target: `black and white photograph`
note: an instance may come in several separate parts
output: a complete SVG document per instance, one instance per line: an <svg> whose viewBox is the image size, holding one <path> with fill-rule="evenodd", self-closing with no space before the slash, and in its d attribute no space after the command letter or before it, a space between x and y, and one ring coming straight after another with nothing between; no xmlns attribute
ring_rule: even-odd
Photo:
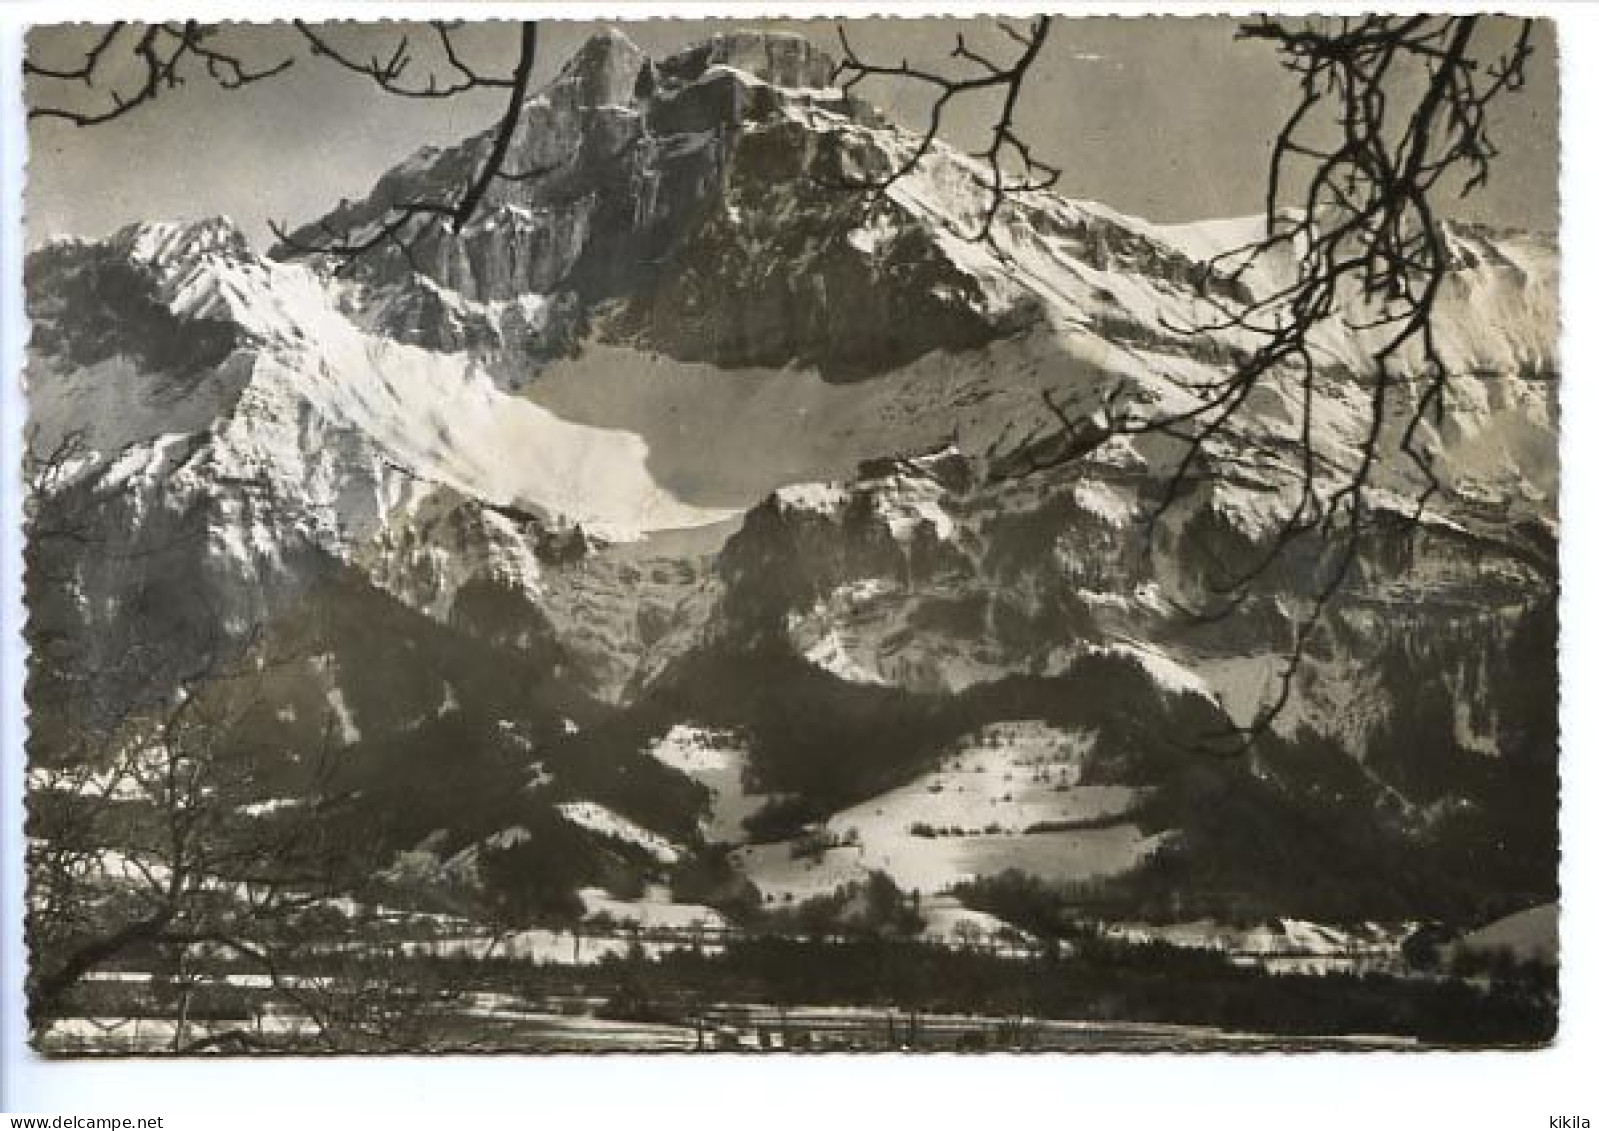
<svg viewBox="0 0 1599 1131"><path fill-rule="evenodd" d="M1556 22L1441 5L1441 14L965 15L958 18L269 20L35 24L25 32L20 469L23 749L5 749L24 785L24 1028L31 1055L49 1059L521 1053L842 1054L1181 1052L1544 1050L1561 1034L1560 64Z"/></svg>

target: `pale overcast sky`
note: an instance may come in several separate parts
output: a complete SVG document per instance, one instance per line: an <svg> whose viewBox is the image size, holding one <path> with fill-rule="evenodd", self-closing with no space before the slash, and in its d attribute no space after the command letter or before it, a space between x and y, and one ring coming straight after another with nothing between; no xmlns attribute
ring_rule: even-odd
<svg viewBox="0 0 1599 1131"><path fill-rule="evenodd" d="M448 144L495 121L500 96L490 91L439 103L386 97L365 80L303 56L291 71L269 82L231 93L197 80L111 126L81 129L50 121L33 125L28 172L28 240L33 245L60 235L97 236L135 220L229 214L264 248L269 217L296 223L316 217L344 197L361 197L380 173L425 143ZM1292 104L1293 86L1268 47L1235 41L1230 19L1059 19L1026 93L1021 126L1041 157L1063 168L1059 191L1157 220L1185 220L1261 211L1268 145ZM1552 29L1542 25L1526 91L1505 99L1493 127L1501 151L1488 186L1452 213L1500 225L1554 230L1558 225L1555 45ZM935 63L951 47L959 23L949 20L870 20L851 22L850 37L865 57ZM656 57L730 27L762 26L802 32L829 49L836 47L836 21L654 21L617 23L642 48ZM598 25L545 21L535 85L545 82ZM466 43L485 69L508 71L516 37L510 24L474 27ZM265 25L226 32L254 59L267 61L302 47L285 29ZM393 51L397 25L348 25L329 32L361 57ZM31 34L30 45L40 58L62 65L86 42L84 29L41 28ZM918 102L877 89L873 98L907 125L920 121ZM975 141L973 114L955 121L957 140ZM49 93L36 83L30 98Z"/></svg>

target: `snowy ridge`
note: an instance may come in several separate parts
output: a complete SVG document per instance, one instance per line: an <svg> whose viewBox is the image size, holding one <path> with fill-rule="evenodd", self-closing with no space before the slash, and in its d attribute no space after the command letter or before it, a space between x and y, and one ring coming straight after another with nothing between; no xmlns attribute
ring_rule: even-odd
<svg viewBox="0 0 1599 1131"><path fill-rule="evenodd" d="M54 444L85 422L92 453L77 473L97 476L99 487L128 493L132 515L211 507L209 552L226 573L249 581L284 572L295 546L309 544L368 570L377 584L433 615L446 616L455 593L469 580L489 580L536 597L539 592L538 536L547 528L576 524L598 538L626 541L653 529L692 526L721 519L731 512L682 504L651 478L644 441L624 431L569 423L499 385L468 356L431 351L367 332L340 310L346 294L311 268L257 258L234 226L220 217L189 225L155 224L130 227L108 241L109 250L152 281L158 299L178 322L228 325L238 334L232 349L214 368L181 381L120 354L77 370L51 356L36 358L30 381L33 416L42 444Z"/></svg>
<svg viewBox="0 0 1599 1131"><path fill-rule="evenodd" d="M663 836L604 806L592 801L575 801L558 804L556 808L570 822L599 835L623 841L640 849L662 864L675 864L682 856L682 849Z"/></svg>

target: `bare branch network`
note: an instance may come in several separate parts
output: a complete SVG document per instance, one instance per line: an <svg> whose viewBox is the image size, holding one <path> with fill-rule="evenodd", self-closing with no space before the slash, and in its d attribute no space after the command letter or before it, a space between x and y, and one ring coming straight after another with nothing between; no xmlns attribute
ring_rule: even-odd
<svg viewBox="0 0 1599 1131"><path fill-rule="evenodd" d="M997 20L994 25L1021 50L1012 61L1002 64L969 44L965 36L959 33L949 58L977 73L960 76L912 65L903 58L896 66L866 61L854 47L843 24L836 29L844 56L833 76L846 94L854 95L870 80L906 82L931 90L933 97L926 125L911 151L885 174L877 177L844 178L844 187L870 193L873 201L881 199L893 185L912 173L927 160L944 130L946 110L957 101L998 94L1001 104L990 128L989 145L974 154L986 167L986 204L976 230L965 237L974 242L990 242L995 221L1008 197L1052 188L1060 178L1061 170L1036 158L1029 144L1019 135L1015 118L1020 97L1049 34L1053 18L1040 15L1020 30L1009 21ZM1019 165L1019 174L1006 171Z"/></svg>
<svg viewBox="0 0 1599 1131"><path fill-rule="evenodd" d="M494 181L525 181L544 175L548 169L513 170L505 167L537 57L538 27L532 20L517 25L517 56L509 75L492 74L469 60L460 41L462 21L432 21L428 23L430 53L443 61L441 66L420 66L411 35L402 32L390 52L361 59L329 31L295 19L291 26L311 57L367 80L387 95L413 99L449 99L480 90L504 92L504 106L495 126L489 151L473 174L455 192L440 198L392 202L383 216L359 231L340 230L324 221L315 240L292 236L282 223L269 225L284 246L297 254L353 259L389 245L409 256L410 242L441 221L457 232L468 225ZM230 91L280 76L298 62L292 53L263 63L249 59L243 49L228 46L228 27L191 21L140 27L121 22L110 25L89 44L75 64L56 66L25 59L23 73L43 86L30 100L29 119L63 121L79 127L103 125L130 114L196 79Z"/></svg>
<svg viewBox="0 0 1599 1131"><path fill-rule="evenodd" d="M1246 751L1283 714L1311 639L1353 568L1371 517L1370 493L1378 467L1398 454L1420 481L1409 516L1411 532L1440 487L1429 437L1447 413L1449 372L1439 350L1433 313L1452 261L1437 203L1448 178L1458 178L1462 197L1483 186L1497 151L1487 129L1490 105L1524 84L1533 24L1522 21L1509 45L1494 50L1489 29L1479 17L1369 16L1293 23L1263 17L1240 30L1240 39L1273 44L1298 83L1299 100L1273 144L1267 181L1267 227L1261 240L1220 255L1206 266L1206 296L1216 315L1204 324L1171 329L1191 335L1241 331L1253 341L1245 357L1220 381L1187 387L1195 401L1180 411L1146 415L1113 388L1087 417L1046 396L1046 407L1066 440L1047 459L1024 461L1023 474L1064 464L1109 435L1163 434L1182 441L1182 454L1148 520L1150 529L1218 457L1219 443L1264 446L1240 427L1247 407L1287 386L1296 403L1297 433L1288 445L1297 483L1294 503L1259 557L1214 586L1215 605L1194 615L1210 620L1235 610L1290 547L1314 532L1331 548L1323 579L1296 625L1276 693L1249 724L1223 742L1226 749ZM1332 452L1316 406L1329 387L1331 365L1317 344L1319 331L1339 320L1374 341L1372 372L1364 376L1364 419L1352 468ZM1261 293L1247 291L1252 270L1273 256L1295 264L1287 282Z"/></svg>
<svg viewBox="0 0 1599 1131"><path fill-rule="evenodd" d="M223 28L190 20L137 27L121 21L112 24L88 47L77 67L51 67L26 58L23 64L24 76L65 85L63 95L73 88L81 107L45 104L30 107L29 119L59 119L80 127L100 125L123 117L198 76L225 90L234 90L281 75L295 63L292 56L256 65L217 42ZM111 72L121 69L131 74L127 79Z"/></svg>

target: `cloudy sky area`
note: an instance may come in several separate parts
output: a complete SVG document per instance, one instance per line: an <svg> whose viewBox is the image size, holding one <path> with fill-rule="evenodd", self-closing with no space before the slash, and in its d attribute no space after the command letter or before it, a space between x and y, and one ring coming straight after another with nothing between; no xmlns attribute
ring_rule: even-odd
<svg viewBox="0 0 1599 1131"><path fill-rule="evenodd" d="M298 54L296 66L271 81L230 93L198 79L111 125L88 129L42 120L31 127L26 219L31 246L62 235L98 236L136 220L230 215L264 248L269 218L298 224L324 213L342 197L363 197L382 172L424 144L448 144L494 123L504 96L490 90L436 103L389 97L363 79L306 56L302 40L283 27L234 25L226 30L229 46L259 64ZM1176 221L1259 212L1270 141L1293 105L1294 86L1268 47L1235 41L1236 24L1228 19L1059 19L1027 89L1019 124L1041 158L1062 168L1060 191L1156 220ZM1527 88L1502 102L1492 126L1501 151L1488 186L1447 211L1465 219L1548 230L1557 228L1557 85L1553 34L1540 26ZM959 30L1001 54L1005 41L987 28L946 20L853 20L850 39L865 58L940 65ZM831 50L837 46L836 21L651 21L618 24L641 48L658 57L733 26L800 31ZM598 25L545 21L534 87L549 79ZM482 70L509 74L517 37L511 24L474 26L463 41ZM43 62L67 66L94 36L81 27L34 29L29 49ZM402 31L391 24L338 26L327 33L358 58L391 53ZM911 93L877 86L872 99L906 125L920 123L925 105ZM953 119L953 141L975 145L990 107L975 105ZM81 105L56 85L31 83L29 102Z"/></svg>

